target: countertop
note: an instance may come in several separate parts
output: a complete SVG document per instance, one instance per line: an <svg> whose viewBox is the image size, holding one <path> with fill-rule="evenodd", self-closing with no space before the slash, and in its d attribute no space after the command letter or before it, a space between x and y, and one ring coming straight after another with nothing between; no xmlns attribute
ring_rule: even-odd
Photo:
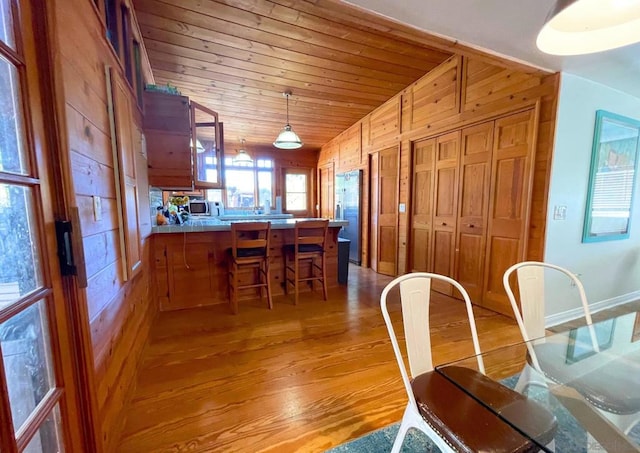
<svg viewBox="0 0 640 453"><path fill-rule="evenodd" d="M229 231L231 227L231 223L260 220L255 218L247 218L247 220L222 220L215 218L200 218L196 217L181 225L174 225L152 226L152 233L172 233L220 231ZM297 220L311 220L313 219L293 218L287 219L267 219L271 224L271 229L293 229ZM329 220L329 227L340 227L348 225L348 221L344 220Z"/></svg>

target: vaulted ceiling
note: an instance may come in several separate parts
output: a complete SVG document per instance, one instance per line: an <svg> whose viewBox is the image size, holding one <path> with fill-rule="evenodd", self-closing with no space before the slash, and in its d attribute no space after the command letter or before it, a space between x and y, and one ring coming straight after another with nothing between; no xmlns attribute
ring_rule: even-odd
<svg viewBox="0 0 640 453"><path fill-rule="evenodd" d="M451 41L429 35L408 26L374 15L356 7L332 0L134 0L134 6L156 83L176 85L181 93L218 112L223 125L226 150L239 149L241 139L246 139L246 149L273 148L272 143L286 122L286 100L282 93L287 90L293 91L289 103L290 123L308 149L317 149L456 52L471 54L478 52Z"/></svg>

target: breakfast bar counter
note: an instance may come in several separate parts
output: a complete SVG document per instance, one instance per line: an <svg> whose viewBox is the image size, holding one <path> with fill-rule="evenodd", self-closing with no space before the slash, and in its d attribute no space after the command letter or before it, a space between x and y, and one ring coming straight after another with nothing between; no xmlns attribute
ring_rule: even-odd
<svg viewBox="0 0 640 453"><path fill-rule="evenodd" d="M153 226L152 247L156 296L161 310L166 311L229 303L228 291L227 251L231 246L231 223L244 220L229 221L214 218L196 219L180 225ZM284 245L294 242L294 227L296 221L305 219L268 219L271 224L270 251L270 269L272 294L276 296L284 293L284 260L282 249ZM347 225L346 221L330 220L329 227L327 252L327 281L329 289L338 285L337 263L338 259L338 233L341 227ZM242 311L242 300L259 299L258 292L247 290L240 298L240 307ZM255 275L247 274L241 278L252 279ZM321 290L317 296L318 302L322 302ZM285 303L293 303L293 297ZM257 221L257 219L246 219L245 221Z"/></svg>

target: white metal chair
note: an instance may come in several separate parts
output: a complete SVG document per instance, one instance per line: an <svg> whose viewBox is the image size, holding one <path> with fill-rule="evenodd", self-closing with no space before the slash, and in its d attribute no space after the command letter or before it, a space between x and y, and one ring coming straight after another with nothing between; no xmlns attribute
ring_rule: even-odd
<svg viewBox="0 0 640 453"><path fill-rule="evenodd" d="M511 304L517 322L524 340L527 341L545 337L545 269L555 270L567 276L578 291L587 327L589 331L593 350L599 353L600 349L594 328L586 293L580 279L572 272L562 267L548 263L533 261L527 261L515 264L508 268L503 275L503 284ZM533 385L547 386L547 379L542 372L537 357L532 348L529 348L530 359L531 363L526 365L521 374L515 389L520 392L525 391L528 386ZM640 413L624 414L613 413L604 407L599 407L602 414L621 430L627 434L640 419ZM519 305L510 283L510 277L516 271L520 303Z"/></svg>
<svg viewBox="0 0 640 453"><path fill-rule="evenodd" d="M452 284L462 295L466 308L474 351L477 358L478 371L461 367L457 371L467 379L484 387L489 395L500 395L501 400L497 404L513 407L539 429L541 440L546 444L552 441L557 427L555 417L536 403L484 376L484 369L471 302L467 292L457 281L442 275L427 273L412 273L396 278L385 287L381 295L381 308L408 398L408 403L391 453L399 452L407 431L412 428L419 429L429 436L441 451L447 452L458 451L529 451L533 442L524 438L497 417L493 416L477 402L445 377L434 370L432 359L429 323L429 313L431 280L436 279ZM404 332L404 338L411 376L408 374L387 306L387 301L390 291L399 286Z"/></svg>

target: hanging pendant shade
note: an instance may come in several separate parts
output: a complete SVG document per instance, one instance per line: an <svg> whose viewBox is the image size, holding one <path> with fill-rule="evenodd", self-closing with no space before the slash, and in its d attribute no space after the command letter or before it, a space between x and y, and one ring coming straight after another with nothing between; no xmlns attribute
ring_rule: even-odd
<svg viewBox="0 0 640 453"><path fill-rule="evenodd" d="M233 159L234 163L249 163L253 162L252 158L251 157L244 148L246 147L244 145L245 141L243 138L241 141L241 148Z"/></svg>
<svg viewBox="0 0 640 453"><path fill-rule="evenodd" d="M300 139L298 135L294 132L289 122L289 113L288 104L289 96L292 94L291 91L287 91L282 94L286 97L286 123L284 127L274 142L273 145L278 148L283 149L296 149L300 148L303 144Z"/></svg>
<svg viewBox="0 0 640 453"><path fill-rule="evenodd" d="M628 45L640 41L640 0L557 0L550 12L542 29L538 35L536 43L539 49L546 53L556 55L578 55L598 52Z"/></svg>

